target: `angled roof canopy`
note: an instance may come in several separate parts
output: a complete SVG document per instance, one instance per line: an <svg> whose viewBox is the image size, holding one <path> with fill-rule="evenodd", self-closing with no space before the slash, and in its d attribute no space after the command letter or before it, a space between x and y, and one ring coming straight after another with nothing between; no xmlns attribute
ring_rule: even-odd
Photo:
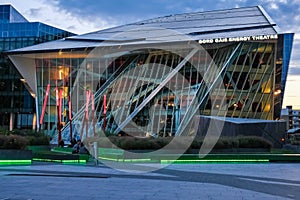
<svg viewBox="0 0 300 200"><path fill-rule="evenodd" d="M234 37L253 36L279 34L279 33L276 25L261 6L256 6L254 7L248 7L214 11L179 14L155 18L138 22L115 27L81 35L71 37L61 40L41 44L12 51L10 53L20 53L46 51L51 51L67 49L79 49L93 47L117 45L123 44L123 45L152 43L163 42L179 41L178 36L183 34L192 40L198 40L219 38L226 37ZM125 32L128 34L123 34Z"/></svg>

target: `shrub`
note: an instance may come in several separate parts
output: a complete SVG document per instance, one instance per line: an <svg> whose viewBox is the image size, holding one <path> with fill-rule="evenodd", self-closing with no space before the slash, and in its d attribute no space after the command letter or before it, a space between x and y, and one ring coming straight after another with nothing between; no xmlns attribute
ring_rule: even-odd
<svg viewBox="0 0 300 200"><path fill-rule="evenodd" d="M4 135L0 135L0 150L2 148L5 142L6 138Z"/></svg>
<svg viewBox="0 0 300 200"><path fill-rule="evenodd" d="M195 138L192 143L190 147L192 149L200 149L203 143L203 138Z"/></svg>
<svg viewBox="0 0 300 200"><path fill-rule="evenodd" d="M3 149L25 149L28 144L28 140L25 138L21 136L17 135L10 135L8 136L1 136L0 141L0 148Z"/></svg>
<svg viewBox="0 0 300 200"><path fill-rule="evenodd" d="M155 138L139 138L127 136L118 137L116 136L109 136L108 138L110 142L106 141L108 140L104 138L98 141L100 147L109 147L113 146L109 143L111 142L118 147L127 150L147 150L145 149L156 150L162 148L168 144L173 138L172 137L168 137L162 138L163 137Z"/></svg>
<svg viewBox="0 0 300 200"><path fill-rule="evenodd" d="M239 148L270 148L272 147L272 143L265 139L261 137L253 136L242 136L244 137L239 137L237 138L239 143Z"/></svg>
<svg viewBox="0 0 300 200"><path fill-rule="evenodd" d="M174 137L145 138L138 138L127 136L120 136L122 137L114 136L110 136L108 137L101 137L93 140L94 142L97 141L99 146L97 147L110 148L114 148L114 145L122 149L127 150L157 150L162 148L169 144L172 140L172 145L167 148L176 149L185 148L187 143L189 143L190 138L182 136L182 137L174 139ZM241 148L271 148L272 144L269 141L257 136L241 136L237 137L223 137L218 140L213 149L220 149ZM189 149L200 149L203 143L204 138L200 137L196 137L192 142Z"/></svg>
<svg viewBox="0 0 300 200"><path fill-rule="evenodd" d="M50 140L49 136L44 135L42 136L25 136L25 137L28 141L30 146L31 145L49 145Z"/></svg>
<svg viewBox="0 0 300 200"><path fill-rule="evenodd" d="M159 149L159 145L156 143L154 139L148 138L143 138L125 137L120 137L120 143L117 145L121 148L127 150L137 150L154 149Z"/></svg>
<svg viewBox="0 0 300 200"><path fill-rule="evenodd" d="M7 135L11 134L11 131L8 130L3 128L4 127L0 127L0 135Z"/></svg>
<svg viewBox="0 0 300 200"><path fill-rule="evenodd" d="M28 145L49 145L50 140L49 136L45 135L43 132L39 132L32 130L21 130L17 129L12 131L5 130L7 129L0 128L0 148L5 149L23 149Z"/></svg>

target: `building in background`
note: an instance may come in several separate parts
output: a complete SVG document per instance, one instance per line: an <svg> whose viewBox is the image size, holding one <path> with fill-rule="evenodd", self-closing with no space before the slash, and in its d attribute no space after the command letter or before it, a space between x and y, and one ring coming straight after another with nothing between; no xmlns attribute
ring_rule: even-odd
<svg viewBox="0 0 300 200"><path fill-rule="evenodd" d="M68 140L71 135L79 134L83 137L93 136L98 126L110 134L128 133L141 136L163 136L203 133L199 130L191 130L207 117L212 119L221 117L224 123L228 122L227 130L232 130L243 122L249 125L250 121L238 119L251 119L256 124L255 135L260 135L278 143L285 127L274 125L273 129L269 128L268 120L276 120L280 118L281 109L293 39L293 34L278 31L276 24L260 6L173 15L152 19L64 39L11 51L9 56L26 80L38 103L37 112L44 116L41 126L53 136L57 135L58 126L63 126L63 139ZM204 131L206 123L201 123L199 128ZM236 131L235 135L243 134L243 131ZM70 126L74 130L69 134ZM70 119L67 113L73 114Z"/></svg>
<svg viewBox="0 0 300 200"><path fill-rule="evenodd" d="M21 129L31 129L36 126L36 120L35 95L26 84L26 80L22 77L4 52L7 51L33 45L74 35L72 33L38 22L28 22L15 8L10 5L0 5L0 102L0 127L11 130L16 128Z"/></svg>
<svg viewBox="0 0 300 200"><path fill-rule="evenodd" d="M282 109L281 116L282 120L283 119L287 122L286 125L287 125L286 128L287 130L291 129L295 129L295 130L300 128L300 110L293 110L293 108L292 106L288 106L284 109Z"/></svg>

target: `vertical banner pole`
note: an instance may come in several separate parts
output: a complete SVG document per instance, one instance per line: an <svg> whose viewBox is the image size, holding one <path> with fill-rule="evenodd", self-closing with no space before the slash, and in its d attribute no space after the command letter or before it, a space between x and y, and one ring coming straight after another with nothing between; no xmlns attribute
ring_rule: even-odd
<svg viewBox="0 0 300 200"><path fill-rule="evenodd" d="M106 127L106 122L107 124L106 119L106 94L104 94L103 105L103 114L104 118L103 125L103 130L105 133Z"/></svg>
<svg viewBox="0 0 300 200"><path fill-rule="evenodd" d="M86 124L85 122L86 128L86 138L88 138L88 126L89 112L89 107L91 92L90 90L87 90L86 95L86 107L85 118Z"/></svg>
<svg viewBox="0 0 300 200"><path fill-rule="evenodd" d="M61 140L60 125L60 111L59 106L60 108L59 103L60 103L59 98L59 91L57 85L56 88L56 100L57 116L57 122L58 138L58 146Z"/></svg>
<svg viewBox="0 0 300 200"><path fill-rule="evenodd" d="M43 104L41 116L39 121L40 125L40 127L42 130L42 126L44 117L47 104L49 94L50 88L50 84L48 84L47 87L45 96Z"/></svg>
<svg viewBox="0 0 300 200"><path fill-rule="evenodd" d="M96 122L95 109L94 95L95 94L91 93L92 108L92 121L93 131L93 135L96 136L95 127Z"/></svg>
<svg viewBox="0 0 300 200"><path fill-rule="evenodd" d="M69 93L68 100L69 114L68 112L69 116L68 114L69 117L70 129L70 142L72 139L72 108L71 97L71 93Z"/></svg>
<svg viewBox="0 0 300 200"><path fill-rule="evenodd" d="M62 139L62 135L61 131L62 127L62 102L63 96L62 98L63 92L62 88L61 90L60 88L59 99L59 130L58 128L59 132L59 141L63 140Z"/></svg>
<svg viewBox="0 0 300 200"><path fill-rule="evenodd" d="M86 100L85 111L85 115L83 117L82 123L82 127L80 132L80 136L81 140L83 137L83 132L85 127L86 129L86 137L88 137L88 122L89 112L88 107L89 109L90 95L90 90L87 90L86 93Z"/></svg>

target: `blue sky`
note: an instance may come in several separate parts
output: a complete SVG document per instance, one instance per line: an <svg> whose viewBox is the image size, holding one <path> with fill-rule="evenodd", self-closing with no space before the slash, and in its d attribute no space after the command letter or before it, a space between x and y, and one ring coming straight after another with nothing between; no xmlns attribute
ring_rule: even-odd
<svg viewBox="0 0 300 200"><path fill-rule="evenodd" d="M261 5L274 20L281 29L285 32L291 32L295 33L295 37L288 79L286 92L284 101L284 105L292 105L300 110L300 93L298 87L300 83L300 0L214 0L150 0L146 1L138 0L96 0L28 0L24 1L16 0L0 0L0 3L7 3L11 4L30 21L39 21L80 34L128 23L150 18L155 17L173 14L190 12L214 10L239 7Z"/></svg>

